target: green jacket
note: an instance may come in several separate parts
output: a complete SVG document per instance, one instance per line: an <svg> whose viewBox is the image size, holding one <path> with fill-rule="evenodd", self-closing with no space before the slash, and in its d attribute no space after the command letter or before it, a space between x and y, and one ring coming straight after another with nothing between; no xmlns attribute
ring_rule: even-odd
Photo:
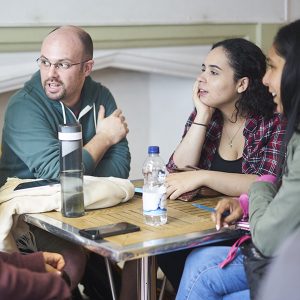
<svg viewBox="0 0 300 300"><path fill-rule="evenodd" d="M277 249L288 236L300 227L300 134L294 133L288 145L287 154L287 167L282 179L282 185L278 191L274 184L266 182L256 182L252 184L249 192L250 200L250 207L249 211L251 232L254 243L261 252L267 256L273 256Z"/></svg>
<svg viewBox="0 0 300 300"><path fill-rule="evenodd" d="M24 85L24 87L11 97L6 111L3 130L2 143L2 153L0 165L1 178L16 176L20 178L59 178L59 149L58 132L59 124L64 124L63 113L66 118L66 123L73 123L79 121L82 125L83 141L83 145L90 141L95 134L95 121L94 114L97 119L100 104L105 107L105 112L106 116L110 115L116 108L116 103L111 93L107 88L87 77L85 81L81 95L81 111L77 121L73 112L59 101L52 100L47 97L42 86L39 71ZM83 157L84 171L86 175L101 176L112 176L124 178L128 178L130 167L130 155L127 141L125 138L117 144L111 147L105 154L97 166L88 152L83 149Z"/></svg>

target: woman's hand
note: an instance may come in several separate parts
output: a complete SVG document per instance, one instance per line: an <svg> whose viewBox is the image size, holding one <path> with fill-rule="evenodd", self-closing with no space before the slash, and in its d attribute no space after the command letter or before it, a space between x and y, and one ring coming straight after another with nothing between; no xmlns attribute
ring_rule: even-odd
<svg viewBox="0 0 300 300"><path fill-rule="evenodd" d="M215 110L216 109L205 104L201 101L200 96L199 82L198 80L194 83L193 90L193 100L195 107L197 111L197 115L195 121L202 122L204 122L204 124L208 124L209 120L210 121L213 114ZM198 115L198 119L197 117Z"/></svg>
<svg viewBox="0 0 300 300"><path fill-rule="evenodd" d="M175 199L177 198L184 193L187 192L191 191L201 186L200 177L199 175L201 171L185 171L187 172L173 173L169 174L166 179L167 194L165 195L171 199Z"/></svg>
<svg viewBox="0 0 300 300"><path fill-rule="evenodd" d="M237 198L228 197L223 199L219 201L215 209L217 211L211 215L213 220L216 224L216 228L218 231L221 227L225 226L226 227L230 224L242 218L243 214L243 211ZM230 213L229 215L224 218L222 215L226 211Z"/></svg>

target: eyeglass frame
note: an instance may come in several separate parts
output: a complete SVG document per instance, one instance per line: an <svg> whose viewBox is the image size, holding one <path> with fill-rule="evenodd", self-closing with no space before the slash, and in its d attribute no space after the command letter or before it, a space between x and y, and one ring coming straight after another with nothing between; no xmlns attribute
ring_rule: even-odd
<svg viewBox="0 0 300 300"><path fill-rule="evenodd" d="M58 65L63 63L60 61L59 61L55 63L51 63L48 59L41 57L40 57L36 59L37 65L38 63L39 68L41 68L41 66L47 68L45 69L50 69L52 65L58 70L67 70L71 68L73 66L85 63L92 59L90 59L76 63L70 63L66 62L64 63L68 65L67 69L62 66L60 66ZM50 66L43 65L41 64L41 60L43 59L50 64L48 65Z"/></svg>

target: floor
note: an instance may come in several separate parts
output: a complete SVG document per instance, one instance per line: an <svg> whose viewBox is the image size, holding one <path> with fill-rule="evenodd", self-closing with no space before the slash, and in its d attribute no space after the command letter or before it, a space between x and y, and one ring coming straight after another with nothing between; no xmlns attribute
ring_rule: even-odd
<svg viewBox="0 0 300 300"><path fill-rule="evenodd" d="M168 281L167 282L165 288L164 294L162 299L158 298L160 297L160 293L161 291L160 287L159 287L162 281L162 280L159 279L158 282L157 295L157 299L162 300L175 300L176 296L176 295L172 287ZM81 293L82 300L91 300L85 295L84 295L83 291L84 287L81 285L79 285L79 289ZM77 300L77 298L72 299L75 300ZM131 300L133 299L129 299L127 300Z"/></svg>

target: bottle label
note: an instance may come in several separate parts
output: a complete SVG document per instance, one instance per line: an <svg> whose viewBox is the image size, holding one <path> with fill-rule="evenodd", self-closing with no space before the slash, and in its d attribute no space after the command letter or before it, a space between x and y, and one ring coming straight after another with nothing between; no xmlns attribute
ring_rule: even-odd
<svg viewBox="0 0 300 300"><path fill-rule="evenodd" d="M167 205L166 200L166 190L165 186L160 186L162 187L157 188L157 190L152 192L143 192L143 213L146 215L160 215L165 214L167 209L166 210Z"/></svg>

